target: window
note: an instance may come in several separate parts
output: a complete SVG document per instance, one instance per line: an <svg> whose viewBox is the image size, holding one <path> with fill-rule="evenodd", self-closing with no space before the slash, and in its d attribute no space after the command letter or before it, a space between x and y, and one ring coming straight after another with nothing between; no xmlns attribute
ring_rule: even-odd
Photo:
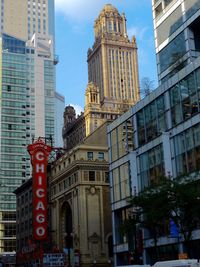
<svg viewBox="0 0 200 267"><path fill-rule="evenodd" d="M109 172L105 172L105 182L108 183L109 183Z"/></svg>
<svg viewBox="0 0 200 267"><path fill-rule="evenodd" d="M180 70L183 62L181 59L184 55L186 53L185 40L184 32L181 32L178 36L171 41L167 46L160 51L159 55L160 65L160 69L162 73L164 71L175 63L176 63L174 67L175 68L177 68L177 70ZM180 68L177 67L179 66Z"/></svg>
<svg viewBox="0 0 200 267"><path fill-rule="evenodd" d="M104 160L104 152L99 152L98 155L98 159L100 160Z"/></svg>
<svg viewBox="0 0 200 267"><path fill-rule="evenodd" d="M89 160L93 160L93 152L87 152L88 161Z"/></svg>
<svg viewBox="0 0 200 267"><path fill-rule="evenodd" d="M112 23L113 22L109 21L108 26L108 32L112 32Z"/></svg>
<svg viewBox="0 0 200 267"><path fill-rule="evenodd" d="M89 181L95 181L95 171L89 171Z"/></svg>

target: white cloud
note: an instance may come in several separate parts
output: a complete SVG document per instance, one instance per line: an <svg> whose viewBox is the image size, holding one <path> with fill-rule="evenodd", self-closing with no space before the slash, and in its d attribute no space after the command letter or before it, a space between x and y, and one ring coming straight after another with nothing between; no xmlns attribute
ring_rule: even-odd
<svg viewBox="0 0 200 267"><path fill-rule="evenodd" d="M129 28L128 27L127 32L130 39L131 39L133 35L136 36L136 42L137 40L142 41L144 39L146 32L147 34L148 28L147 26L141 28L141 27L134 26Z"/></svg>
<svg viewBox="0 0 200 267"><path fill-rule="evenodd" d="M80 106L76 104L70 104L68 105L73 106L76 112L76 115L80 115L81 113L82 111L83 113L83 108Z"/></svg>
<svg viewBox="0 0 200 267"><path fill-rule="evenodd" d="M123 6L128 8L130 5L135 7L137 9L138 6L143 6L147 3L146 2L150 3L151 0L139 0L141 1L136 0L132 1L116 0L55 0L55 7L57 12L61 12L63 14L68 18L73 20L84 21L94 21L94 19L98 16L99 12L104 6L104 5L109 3L117 7L118 5Z"/></svg>
<svg viewBox="0 0 200 267"><path fill-rule="evenodd" d="M55 5L56 11L63 13L67 18L78 20L80 21L85 20L93 20L96 16L101 8L103 8L104 4L108 3L107 2L106 0L97 0L99 1L91 0L55 0Z"/></svg>

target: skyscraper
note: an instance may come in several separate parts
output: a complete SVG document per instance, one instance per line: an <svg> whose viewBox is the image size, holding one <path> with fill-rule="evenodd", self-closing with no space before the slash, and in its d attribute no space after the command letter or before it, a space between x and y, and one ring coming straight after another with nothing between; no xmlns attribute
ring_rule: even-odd
<svg viewBox="0 0 200 267"><path fill-rule="evenodd" d="M200 54L199 12L200 6L199 0L186 0L182 1L166 0L152 0L155 39L157 60L158 76L160 84L165 81L171 77L176 73L187 65L194 61Z"/></svg>
<svg viewBox="0 0 200 267"><path fill-rule="evenodd" d="M86 130L86 136L94 130L107 119L114 119L127 110L140 99L139 91L138 65L136 40L133 35L131 42L129 39L127 34L125 14L120 15L117 9L110 4L106 4L95 21L94 27L95 35L95 40L92 49L88 49L88 86L86 92L85 110Z"/></svg>
<svg viewBox="0 0 200 267"><path fill-rule="evenodd" d="M15 209L16 205L14 195L12 194L13 190L21 184L22 180L29 178L31 174L30 167L30 158L26 150L26 146L31 143L32 138L40 136L44 136L48 137L54 134L54 74L54 67L53 46L51 46L47 38L46 47L44 41L44 36L40 41L40 37L35 35L29 45L25 42L5 34L2 34L1 43L1 62L2 66L1 77L2 78L0 86L1 92L1 103L0 116L1 120L0 167L1 198L0 203L1 230L0 233L0 253L6 251L11 251L15 250ZM45 51L40 48L39 43L45 45ZM49 50L47 57L47 49Z"/></svg>
<svg viewBox="0 0 200 267"><path fill-rule="evenodd" d="M0 120L0 133L1 137L0 150L0 230L0 255L5 252L15 251L15 238L16 204L13 192L22 182L31 177L30 158L26 150L27 145L32 142L32 138L43 137L54 137L55 129L55 64L58 62L54 55L54 0L5 0L0 0L1 18L0 57L0 93L1 97ZM26 224L20 227L26 229Z"/></svg>
<svg viewBox="0 0 200 267"><path fill-rule="evenodd" d="M53 40L55 35L54 28L54 0L14 0L16 1L10 0L0 0L1 21L0 21L1 31L18 38L25 40L31 39L32 35L35 33L40 33L45 35L49 35L53 36Z"/></svg>

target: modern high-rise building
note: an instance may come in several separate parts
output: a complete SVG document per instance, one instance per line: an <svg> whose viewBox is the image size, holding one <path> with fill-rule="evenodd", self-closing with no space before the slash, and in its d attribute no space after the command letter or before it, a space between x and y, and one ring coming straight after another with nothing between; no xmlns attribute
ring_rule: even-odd
<svg viewBox="0 0 200 267"><path fill-rule="evenodd" d="M23 40L27 40L31 39L31 38L34 33L38 33L46 35L51 35L54 41L55 32L54 27L55 27L54 22L54 0L14 0L16 1L10 0L0 0L0 6L1 18L0 22L1 32L4 32L10 35Z"/></svg>
<svg viewBox="0 0 200 267"><path fill-rule="evenodd" d="M16 250L15 243L16 231L15 227L16 213L16 201L13 192L22 182L31 177L30 157L27 152L26 146L31 143L33 138L44 137L52 137L54 140L55 130L55 66L57 59L54 54L55 47L54 42L54 0L0 0L0 10L1 14L0 29L1 33L0 40L0 98L1 102L0 113L0 133L1 137L0 150L0 183L1 187L0 200L0 256L4 253Z"/></svg>
<svg viewBox="0 0 200 267"><path fill-rule="evenodd" d="M200 49L199 45L200 9L200 0L152 0L154 19L155 35L158 71L160 86L149 95L134 106L130 110L108 126L108 131L110 166L111 205L112 209L114 256L115 266L122 266L142 260L145 263L152 264L156 261L175 259L182 256L186 242L181 231L174 237L170 230L170 223L163 223L163 228L158 235L156 246L153 237L153 233L143 227L130 230L128 234L121 231L124 222L137 216L137 212L130 204L130 198L147 187L159 182L161 177L165 176L174 179L181 176L187 178L187 181L196 179L199 185L200 141L200 105L199 101L200 87ZM189 252L191 258L200 258L200 231L198 223L196 228L192 233Z"/></svg>
<svg viewBox="0 0 200 267"><path fill-rule="evenodd" d="M200 44L199 21L199 14L200 4L199 0L183 0L179 1L171 0L152 0L153 16L155 36L155 40L157 60L158 76L159 82L162 83L167 80L180 70L195 60L200 54Z"/></svg>
<svg viewBox="0 0 200 267"><path fill-rule="evenodd" d="M125 14L120 15L117 9L110 4L106 4L100 13L94 24L95 40L92 49L88 49L88 85L86 90L85 113L84 113L86 124L86 135L88 135L104 122L105 120L109 119L111 120L117 118L118 116L126 111L140 99L139 92L138 64L137 53L137 48L135 36L130 42L127 34Z"/></svg>
<svg viewBox="0 0 200 267"><path fill-rule="evenodd" d="M0 148L0 181L1 185L0 214L0 253L15 250L15 210L16 206L15 199L13 192L15 188L21 185L22 181L31 177L30 158L27 152L27 145L32 142L32 138L40 136L54 137L54 90L55 86L54 75L54 60L53 47L51 44L51 39L41 37L35 33L30 43L25 42L5 34L2 34L0 50L1 74L0 93L1 91L0 128L1 139Z"/></svg>

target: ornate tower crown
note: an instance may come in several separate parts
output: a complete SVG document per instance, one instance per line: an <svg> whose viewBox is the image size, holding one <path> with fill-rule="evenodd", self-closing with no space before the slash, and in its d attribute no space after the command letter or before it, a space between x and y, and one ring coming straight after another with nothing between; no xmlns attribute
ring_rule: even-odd
<svg viewBox="0 0 200 267"><path fill-rule="evenodd" d="M119 35L126 37L127 37L126 26L126 19L124 13L123 13L121 17L117 9L110 4L106 4L100 13L98 17L95 22L94 28L95 34L95 39L97 39L100 37L101 37L106 34Z"/></svg>

